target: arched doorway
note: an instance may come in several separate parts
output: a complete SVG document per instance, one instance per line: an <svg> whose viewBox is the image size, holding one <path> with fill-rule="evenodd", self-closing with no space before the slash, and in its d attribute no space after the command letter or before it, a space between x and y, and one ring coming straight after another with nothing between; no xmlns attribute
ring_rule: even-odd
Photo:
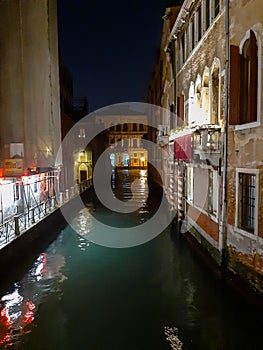
<svg viewBox="0 0 263 350"><path fill-rule="evenodd" d="M88 169L86 164L82 163L79 167L79 181L81 182L87 180L88 176Z"/></svg>

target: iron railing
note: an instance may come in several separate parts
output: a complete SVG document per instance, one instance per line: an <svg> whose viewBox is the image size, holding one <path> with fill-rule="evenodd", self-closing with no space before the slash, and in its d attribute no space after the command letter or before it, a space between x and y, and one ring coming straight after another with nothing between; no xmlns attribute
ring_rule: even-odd
<svg viewBox="0 0 263 350"><path fill-rule="evenodd" d="M19 236L38 223L51 213L57 209L62 205L68 202L76 196L82 193L86 190L92 186L92 180L90 179L81 182L78 186L78 188L72 187L64 192L60 192L58 198L54 197L50 197L45 201L32 207L26 208L23 213L16 214L6 220L0 224L0 250Z"/></svg>

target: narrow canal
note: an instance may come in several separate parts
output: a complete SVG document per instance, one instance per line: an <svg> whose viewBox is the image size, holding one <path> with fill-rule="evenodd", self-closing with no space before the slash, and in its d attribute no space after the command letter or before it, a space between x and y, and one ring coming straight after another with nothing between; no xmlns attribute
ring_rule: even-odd
<svg viewBox="0 0 263 350"><path fill-rule="evenodd" d="M263 326L262 310L258 310L228 288L207 269L183 239L176 236L169 227L157 237L147 243L132 248L120 249L108 248L94 244L87 239L87 232L94 230L94 215L103 221L118 226L143 222L155 211L158 202L151 192L147 200L145 183L147 179L143 172L132 173L124 172L119 174L115 190L119 199L126 199L131 197L129 182L137 178L135 194L142 203L141 208L134 213L128 215L113 213L101 206L95 196L91 196L87 204L88 211L79 212L74 222L83 226L83 233L77 233L69 226L59 233L56 240L36 258L28 272L18 266L23 277L8 284L1 280L0 347L4 349L38 349L137 350L163 350L167 349L200 350L258 350L263 348L262 330Z"/></svg>

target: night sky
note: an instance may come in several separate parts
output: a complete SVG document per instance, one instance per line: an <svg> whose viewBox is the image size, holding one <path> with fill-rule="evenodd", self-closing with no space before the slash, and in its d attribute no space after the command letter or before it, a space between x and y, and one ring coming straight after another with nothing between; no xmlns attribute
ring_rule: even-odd
<svg viewBox="0 0 263 350"><path fill-rule="evenodd" d="M101 107L115 103L134 101L145 101L146 92L157 57L157 52L159 48L162 28L162 16L164 15L166 0L115 0L111 1L83 0L58 0L59 51L64 62L71 72L73 79L74 96L88 96L90 110L95 110Z"/></svg>

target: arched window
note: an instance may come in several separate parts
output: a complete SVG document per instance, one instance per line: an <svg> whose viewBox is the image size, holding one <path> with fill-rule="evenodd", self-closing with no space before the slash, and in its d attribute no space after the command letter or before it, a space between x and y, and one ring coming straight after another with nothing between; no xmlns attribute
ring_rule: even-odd
<svg viewBox="0 0 263 350"><path fill-rule="evenodd" d="M209 111L210 106L210 102L209 85L209 78L210 80L209 73L209 69L206 67L203 74L203 79L202 83L201 96L202 116L202 122L206 124L209 123L210 123L210 109Z"/></svg>
<svg viewBox="0 0 263 350"><path fill-rule="evenodd" d="M203 123L202 106L201 93L202 87L201 89L202 82L201 77L198 73L198 75L195 82L194 99L194 107L193 111L195 118L196 124L201 124Z"/></svg>
<svg viewBox="0 0 263 350"><path fill-rule="evenodd" d="M258 46L256 36L253 30L250 30L240 51L237 46L231 45L230 50L230 116L229 123L233 125L238 124L243 124L257 121L258 87Z"/></svg>
<svg viewBox="0 0 263 350"><path fill-rule="evenodd" d="M217 64L215 64L212 74L212 110L211 123L214 124L218 124L219 120L218 116L219 112L219 68Z"/></svg>
<svg viewBox="0 0 263 350"><path fill-rule="evenodd" d="M194 114L194 99L195 91L194 82L191 81L189 89L188 102L188 122L190 126L196 122L196 118Z"/></svg>
<svg viewBox="0 0 263 350"><path fill-rule="evenodd" d="M258 66L257 57L257 43L255 35L251 29L250 33L250 37L244 44L241 56L241 72L240 76L241 80L241 88L240 90L241 94L240 98L241 116L241 123L251 122L257 120L257 83L258 71L257 64Z"/></svg>

